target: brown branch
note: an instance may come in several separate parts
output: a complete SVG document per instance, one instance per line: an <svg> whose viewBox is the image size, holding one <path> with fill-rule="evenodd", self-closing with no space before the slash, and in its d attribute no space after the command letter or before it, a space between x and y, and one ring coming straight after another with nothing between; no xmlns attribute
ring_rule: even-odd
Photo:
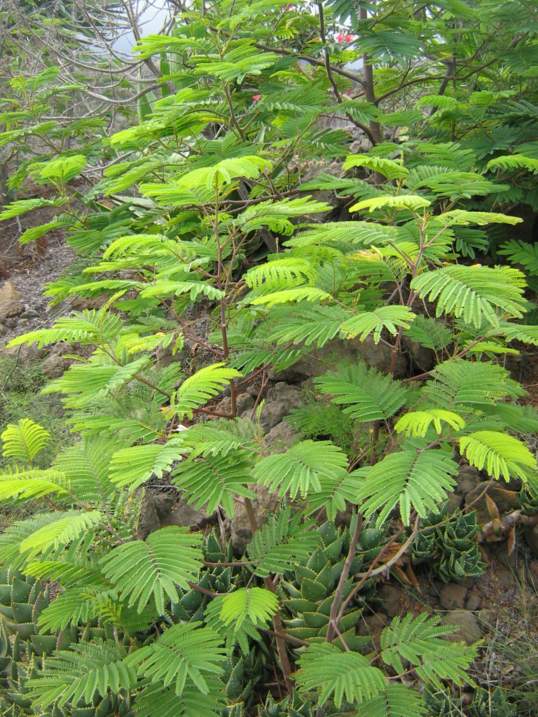
<svg viewBox="0 0 538 717"><path fill-rule="evenodd" d="M355 556L358 542L362 528L363 522L362 516L357 516L355 527L351 537L348 551L336 589L330 610L329 622L327 634L327 640L332 641L338 633L338 624L341 617L341 608L343 600L343 593L350 571L353 560Z"/></svg>

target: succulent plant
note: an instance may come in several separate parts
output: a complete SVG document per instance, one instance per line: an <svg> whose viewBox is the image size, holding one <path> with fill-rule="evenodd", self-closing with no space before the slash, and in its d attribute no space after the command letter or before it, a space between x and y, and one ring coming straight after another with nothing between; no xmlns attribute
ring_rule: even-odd
<svg viewBox="0 0 538 717"><path fill-rule="evenodd" d="M479 529L475 512L465 514L458 510L450 514L446 507L439 513L431 516L423 522L423 529L417 537L413 546L412 557L413 563L418 564L428 561L432 565L433 569L444 582L458 581L468 577L481 575L485 571L485 566L481 559L479 548L476 538Z"/></svg>
<svg viewBox="0 0 538 717"><path fill-rule="evenodd" d="M307 640L323 637L327 634L331 607L334 597L334 592L341 574L349 544L349 530L338 530L333 523L326 522L319 530L322 538L320 547L314 551L305 565L297 567L294 574L282 581L283 604L289 615L284 620L288 634L302 640ZM343 593L344 599L353 588L353 575L362 570L381 549L383 532L375 529L365 529L360 539L356 555L352 563L349 577L345 584ZM362 615L362 607L357 607L356 601L352 601L346 610L340 622L342 637L351 649L363 649L370 639L356 635L356 627ZM366 583L362 595L371 589L371 583Z"/></svg>

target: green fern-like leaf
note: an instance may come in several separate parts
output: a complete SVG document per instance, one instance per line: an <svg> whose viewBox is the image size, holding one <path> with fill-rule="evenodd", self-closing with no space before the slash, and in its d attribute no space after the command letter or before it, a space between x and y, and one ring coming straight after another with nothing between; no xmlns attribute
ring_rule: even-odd
<svg viewBox="0 0 538 717"><path fill-rule="evenodd" d="M164 614L166 598L176 604L179 599L177 584L185 590L189 590L189 583L196 580L202 564L203 556L200 548L201 536L178 526L170 526L151 533L145 541L140 540L132 541L119 546L106 555L101 561L103 575L117 587L121 599L128 600L128 606L136 605L139 613L146 607L150 599L154 598L158 614Z"/></svg>
<svg viewBox="0 0 538 717"><path fill-rule="evenodd" d="M523 154L514 154L512 155L502 155L490 160L486 167L489 170L499 169L507 171L514 171L520 169L524 169L534 174L538 173L538 158L528 157Z"/></svg>
<svg viewBox="0 0 538 717"><path fill-rule="evenodd" d="M424 437L427 433L429 429L432 425L437 434L441 434L443 430L443 423L447 424L456 431L461 430L465 425L465 420L460 416L454 412L442 409L426 409L428 410L415 411L407 413L400 418L395 425L395 430L399 433L403 433L409 436L420 437Z"/></svg>
<svg viewBox="0 0 538 717"><path fill-rule="evenodd" d="M315 379L315 384L323 393L332 395L331 401L337 405L344 406L343 412L358 421L363 422L388 419L404 405L408 396L408 391L400 384L389 377L366 367L363 363L343 367L335 372L328 373Z"/></svg>
<svg viewBox="0 0 538 717"><path fill-rule="evenodd" d="M357 717L423 717L426 713L426 706L419 692L416 690L401 684L395 683L386 686L385 690L372 699L361 702L358 706Z"/></svg>
<svg viewBox="0 0 538 717"><path fill-rule="evenodd" d="M73 511L65 513L58 513L59 518L33 532L20 543L20 551L32 555L54 548L67 545L81 536L98 527L105 517L101 511L93 511L81 512Z"/></svg>
<svg viewBox="0 0 538 717"><path fill-rule="evenodd" d="M27 500L40 498L53 493L60 495L66 495L68 492L64 474L48 468L47 470L39 470L19 471L0 475L0 501L13 499L22 500Z"/></svg>
<svg viewBox="0 0 538 717"><path fill-rule="evenodd" d="M185 380L179 388L176 394L175 410L180 418L192 416L195 409L202 406L211 399L220 394L233 379L241 376L240 372L235 369L227 367L222 363L217 363L203 368Z"/></svg>
<svg viewBox="0 0 538 717"><path fill-rule="evenodd" d="M31 463L49 442L50 438L49 432L41 426L28 418L23 418L15 424L8 424L2 433L0 437L3 443L3 447L2 452L4 457L14 458L25 463Z"/></svg>
<svg viewBox="0 0 538 717"><path fill-rule="evenodd" d="M385 177L390 180L399 179L403 179L409 174L409 170L401 164L395 161L381 157L360 154L358 155L349 155L345 160L342 169L346 171L354 167L365 167Z"/></svg>
<svg viewBox="0 0 538 717"><path fill-rule="evenodd" d="M513 240L503 245L498 254L508 257L511 263L522 265L528 273L535 276L538 275L538 248L535 244L531 244L521 241Z"/></svg>
<svg viewBox="0 0 538 717"><path fill-rule="evenodd" d="M292 516L290 509L285 509L270 519L257 530L247 550L250 559L256 563L256 574L264 578L270 574L282 574L297 565L306 562L319 543L321 537L312 524L301 524L299 516Z"/></svg>
<svg viewBox="0 0 538 717"><path fill-rule="evenodd" d="M47 660L44 672L28 681L31 699L36 707L46 708L52 705L64 706L68 703L74 706L81 704L92 705L96 696L106 697L109 691L116 695L122 690L128 690L136 686L136 671L125 663L123 651L115 644L103 642L92 643L82 642L71 646L69 650L61 650Z"/></svg>
<svg viewBox="0 0 538 717"><path fill-rule="evenodd" d="M247 285L251 288L283 289L292 288L298 285L309 284L313 282L315 278L315 271L311 264L304 259L293 257L285 257L270 261L252 268L244 275L244 279Z"/></svg>
<svg viewBox="0 0 538 717"><path fill-rule="evenodd" d="M462 318L466 323L479 328L486 322L497 326L499 319L497 310L513 317L521 317L526 309L523 291L525 284L523 275L517 270L506 267L499 267L453 265L425 273L413 279L411 287L422 298L437 302L436 315L449 314Z"/></svg>
<svg viewBox="0 0 538 717"><path fill-rule="evenodd" d="M259 296L251 301L252 305L266 305L270 307L275 305L305 301L318 303L319 302L332 299L330 294L319 288L306 286L298 288L286 289Z"/></svg>
<svg viewBox="0 0 538 717"><path fill-rule="evenodd" d="M453 359L437 365L432 372L432 380L428 382L422 391L422 395L427 399L428 403L443 409L454 410L457 414L459 409L474 409L494 405L507 397L512 398L517 398L524 395L524 391L518 383L512 379L504 368L495 364L459 359Z"/></svg>
<svg viewBox="0 0 538 717"><path fill-rule="evenodd" d="M415 668L417 673L425 682L440 686L441 680L448 679L461 686L470 680L466 671L473 660L476 652L474 648L447 642L444 637L453 633L455 628L451 626L439 626L439 617L430 617L425 612L415 617L409 613L402 618L394 618L390 625L383 630L380 640L382 660L399 673L404 673L406 664L410 664Z"/></svg>
<svg viewBox="0 0 538 717"><path fill-rule="evenodd" d="M252 465L245 454L238 450L229 455L221 456L209 455L202 459L187 460L180 464L174 472L174 484L183 490L189 503L198 508L205 506L207 513L213 513L218 507L222 507L228 516L234 516L234 500L236 496L253 499L254 495L245 485L253 480L251 475Z"/></svg>
<svg viewBox="0 0 538 717"><path fill-rule="evenodd" d="M341 449L329 441L319 441L305 440L296 444L284 453L271 455L261 459L256 465L253 476L257 482L268 487L282 496L289 494L293 500L299 493L302 497L321 490L320 478L342 473L347 468L347 457Z"/></svg>
<svg viewBox="0 0 538 717"><path fill-rule="evenodd" d="M366 475L365 469L359 469L350 473L344 472L336 472L329 476L320 477L321 490L311 493L308 497L308 503L306 511L307 516L317 513L322 509L324 509L329 520L335 520L338 511L345 511L348 503L357 504L357 498L358 490Z"/></svg>
<svg viewBox="0 0 538 717"><path fill-rule="evenodd" d="M118 487L129 487L132 491L154 476L159 478L172 467L175 462L181 460L182 456L181 437L176 437L164 444L153 444L132 446L115 452L110 459L109 477L111 482Z"/></svg>
<svg viewBox="0 0 538 717"><path fill-rule="evenodd" d="M360 201L349 208L350 212L366 211L372 212L381 209L389 209L401 211L403 210L416 212L421 209L428 207L432 203L427 199L419 195L404 194L398 195L385 195L366 199Z"/></svg>
<svg viewBox="0 0 538 717"><path fill-rule="evenodd" d="M439 507L455 484L454 477L457 473L458 466L445 451L430 449L418 450L406 449L399 452L389 454L369 470L366 479L357 492L357 501L365 515L369 517L379 511L377 524L382 525L387 519L393 509L398 505L404 524L409 525L411 509L415 510L420 517L425 517Z"/></svg>
<svg viewBox="0 0 538 717"><path fill-rule="evenodd" d="M536 460L525 444L512 436L496 431L478 431L459 439L460 450L471 464L480 470L485 469L489 475L497 479L502 477L508 482L514 477L526 480L528 476L528 469L534 472L538 467Z"/></svg>
<svg viewBox="0 0 538 717"><path fill-rule="evenodd" d="M296 675L296 680L299 690L304 693L314 692L318 694L318 703L321 707L331 698L336 707L341 707L344 702L351 703L360 703L373 698L384 691L386 686L385 677L380 669L372 666L367 658L356 652L342 652L334 643L317 643L308 646L299 659L300 668Z"/></svg>
<svg viewBox="0 0 538 717"><path fill-rule="evenodd" d="M208 627L202 627L198 621L185 624L177 624L165 631L156 641L130 654L125 661L130 667L134 667L139 675L156 684L173 688L176 695L181 696L190 682L204 695L208 695L211 689L210 677L222 674L225 652L221 637Z"/></svg>
<svg viewBox="0 0 538 717"><path fill-rule="evenodd" d="M366 312L361 312L344 322L340 328L342 334L347 338L354 338L358 336L361 341L365 341L368 336L373 335L373 340L375 344L379 343L382 331L385 330L391 335L395 335L399 328L408 329L416 315L409 308L402 306L395 305L376 308L375 310Z"/></svg>
<svg viewBox="0 0 538 717"><path fill-rule="evenodd" d="M245 620L249 620L253 625L262 626L266 626L278 608L278 599L275 593L263 588L255 587L253 588L240 588L223 597L220 612L220 617L226 625L233 623L239 627Z"/></svg>
<svg viewBox="0 0 538 717"><path fill-rule="evenodd" d="M303 343L307 346L313 346L322 347L338 335L342 323L346 321L349 315L345 310L338 306L328 306L322 305L302 306L298 305L292 313L287 307L272 311L269 323L267 340L281 345L290 343L295 344Z"/></svg>

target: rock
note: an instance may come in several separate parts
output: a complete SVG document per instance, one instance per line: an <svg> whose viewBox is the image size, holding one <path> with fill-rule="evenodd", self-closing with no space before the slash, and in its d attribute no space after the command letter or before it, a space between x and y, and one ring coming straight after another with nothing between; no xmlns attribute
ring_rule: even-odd
<svg viewBox="0 0 538 717"><path fill-rule="evenodd" d="M336 340L330 342L322 349L314 351L303 358L283 374L287 380L303 380L326 372L346 363L355 363L362 360L371 367L385 373L390 372L392 360L391 348L381 343L375 344L370 336L365 342ZM395 376L400 378L407 373L407 361L403 352L399 352L396 357Z"/></svg>
<svg viewBox="0 0 538 717"><path fill-rule="evenodd" d="M464 607L467 590L466 586L454 583L443 585L440 591L440 601L441 605L444 609L451 610Z"/></svg>
<svg viewBox="0 0 538 717"><path fill-rule="evenodd" d="M462 496L454 492L452 492L447 495L447 502L446 504L448 513L453 513L461 507L462 501Z"/></svg>
<svg viewBox="0 0 538 717"><path fill-rule="evenodd" d="M284 420L275 426L266 434L264 439L267 446L271 446L272 452L283 452L288 449L302 437Z"/></svg>
<svg viewBox="0 0 538 717"><path fill-rule="evenodd" d="M238 499L234 506L235 510L234 515L230 520L231 541L235 550L243 550L252 537L252 533L250 521L243 501ZM250 488L256 496L251 500L258 526L263 524L268 516L276 513L280 504L280 497L271 493L263 486L254 485Z"/></svg>
<svg viewBox="0 0 538 717"><path fill-rule="evenodd" d="M0 353L16 361L17 365L20 367L28 366L36 362L39 356L39 351L35 345L28 345L25 344L11 348L2 348Z"/></svg>
<svg viewBox="0 0 538 717"><path fill-rule="evenodd" d="M43 373L47 378L52 379L60 377L69 365L68 361L56 352L51 352L41 363L41 369Z"/></svg>
<svg viewBox="0 0 538 717"><path fill-rule="evenodd" d="M486 630L494 627L497 619L495 610L491 609L482 609L478 611L478 621L481 626Z"/></svg>
<svg viewBox="0 0 538 717"><path fill-rule="evenodd" d="M533 526L525 526L524 533L526 542L531 554L533 558L538 558L538 524ZM531 562L535 563L538 561L533 561Z"/></svg>
<svg viewBox="0 0 538 717"><path fill-rule="evenodd" d="M282 421L283 418L290 413L292 409L301 405L303 401L302 392L298 387L282 382L278 382L271 387L268 391L261 418L261 424L266 431L269 431Z"/></svg>
<svg viewBox="0 0 538 717"><path fill-rule="evenodd" d="M411 340L404 336L402 342L403 347L407 352L410 358L411 367L414 369L418 369L422 372L430 371L435 364L435 354L432 350L427 348L416 342Z"/></svg>
<svg viewBox="0 0 538 717"><path fill-rule="evenodd" d="M187 527L194 529L200 528L207 524L211 520L204 511L198 510L181 501L173 509L160 519L161 527L173 525Z"/></svg>
<svg viewBox="0 0 538 717"><path fill-rule="evenodd" d="M479 472L475 469L469 466L462 466L460 469L457 479L456 491L461 495L465 496L482 483L482 480Z"/></svg>
<svg viewBox="0 0 538 717"><path fill-rule="evenodd" d="M475 590L471 590L468 594L465 603L465 608L468 610L475 611L479 609L482 601L479 592Z"/></svg>
<svg viewBox="0 0 538 717"><path fill-rule="evenodd" d="M450 624L458 627L457 631L447 637L452 641L464 641L469 645L474 643L481 639L482 633L478 619L470 610L460 609L455 609L449 611L442 619L443 624Z"/></svg>
<svg viewBox="0 0 538 717"><path fill-rule="evenodd" d="M532 560L529 564L529 568L531 584L537 584L538 582L538 560Z"/></svg>
<svg viewBox="0 0 538 717"><path fill-rule="evenodd" d="M378 646L380 634L388 623L388 618L383 612L377 612L362 618L358 626L358 634L371 637L374 644Z"/></svg>
<svg viewBox="0 0 538 717"><path fill-rule="evenodd" d="M386 583L378 590L378 596L381 602L381 605L386 614L390 617L401 615L408 611L409 605L409 600L404 590L390 583Z"/></svg>
<svg viewBox="0 0 538 717"><path fill-rule="evenodd" d="M236 405L237 415L241 415L247 413L254 406L255 398L247 392L241 392L236 398ZM220 412L231 414L232 409L230 396L226 396L215 405L215 409Z"/></svg>
<svg viewBox="0 0 538 717"><path fill-rule="evenodd" d="M0 289L0 321L20 315L24 309L22 298L20 293L12 282L8 280L4 282Z"/></svg>
<svg viewBox="0 0 538 717"><path fill-rule="evenodd" d="M6 334L8 330L6 326L5 325L0 323L0 337L5 335Z"/></svg>

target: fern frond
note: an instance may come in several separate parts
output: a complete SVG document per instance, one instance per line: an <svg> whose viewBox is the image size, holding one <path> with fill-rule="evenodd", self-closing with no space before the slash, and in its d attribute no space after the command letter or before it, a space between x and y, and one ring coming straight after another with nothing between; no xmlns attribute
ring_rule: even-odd
<svg viewBox="0 0 538 717"><path fill-rule="evenodd" d="M239 627L245 620L249 620L254 626L266 626L278 608L278 598L275 593L263 588L255 587L251 588L240 588L228 594L223 597L220 612L220 616L224 623L228 625L233 623Z"/></svg>
<svg viewBox="0 0 538 717"><path fill-rule="evenodd" d="M495 333L499 334L505 337L509 342L516 341L532 345L538 345L538 325L530 325L518 324L507 322L500 322L500 326L495 329Z"/></svg>
<svg viewBox="0 0 538 717"><path fill-rule="evenodd" d="M289 493L292 499L296 498L298 494L304 497L310 494L321 490L321 477L331 477L345 471L347 466L347 457L341 449L329 441L319 441L305 440L294 445L284 453L271 455L261 459L256 465L253 474L254 479L260 484L268 487L282 497Z"/></svg>
<svg viewBox="0 0 538 717"><path fill-rule="evenodd" d="M426 198L419 195L403 194L398 195L386 195L367 199L360 201L349 208L349 212L357 212L365 210L369 211L370 213L380 209L391 209L400 211L403 210L416 212L420 209L430 206L431 202Z"/></svg>
<svg viewBox="0 0 538 717"><path fill-rule="evenodd" d="M203 561L203 555L200 547L202 539L201 534L189 533L187 529L175 525L152 532L145 541L139 540L128 542L114 549L101 560L103 573L117 588L121 599L128 600L128 606L136 605L139 614L153 597L159 614L164 614L166 597L175 604L180 600L176 585L188 591L190 582L196 580Z"/></svg>
<svg viewBox="0 0 538 717"><path fill-rule="evenodd" d="M452 626L439 626L439 617L431 617L426 613L422 613L415 617L411 614L407 614L403 618L397 617L382 631L380 640L382 660L399 673L405 672L405 664L410 664L415 668L417 673L425 682L440 686L442 680L447 678L459 686L469 681L466 671L475 657L476 649L459 643L450 643L442 638L455 632Z"/></svg>
<svg viewBox="0 0 538 717"><path fill-rule="evenodd" d="M135 717L155 717L156 712L160 717L208 717L221 717L222 713L226 706L225 684L215 675L208 674L205 678L210 689L207 694L202 694L198 688L192 683L187 683L180 697L177 696L172 688L166 688L159 684L146 683L141 691L137 694L134 709Z"/></svg>
<svg viewBox="0 0 538 717"><path fill-rule="evenodd" d="M449 314L462 318L466 323L479 328L486 322L498 326L499 318L496 309L513 317L521 317L526 309L523 294L525 283L523 274L517 270L506 267L499 267L453 265L423 273L411 281L411 287L422 298L437 302L435 315Z"/></svg>
<svg viewBox="0 0 538 717"><path fill-rule="evenodd" d="M133 688L136 684L136 671L124 661L124 654L116 644L104 642L90 643L82 642L71 645L70 650L61 650L47 660L46 669L38 676L31 679L27 683L33 704L41 708L46 708L52 705L63 706L69 703L75 707L80 704L92 705L95 697L100 696L104 698L110 691L114 694Z"/></svg>
<svg viewBox="0 0 538 717"><path fill-rule="evenodd" d="M320 478L321 490L311 493L308 497L308 502L306 510L306 515L311 515L324 509L329 520L334 521L338 511L345 511L347 506L346 503L357 504L357 493L360 486L366 476L364 469L359 469L350 473L344 472L336 473L330 476L325 476Z"/></svg>
<svg viewBox="0 0 538 717"><path fill-rule="evenodd" d="M268 324L268 330L267 341L274 342L279 345L291 343L296 344L304 343L307 347L314 345L320 348L338 335L342 323L348 318L349 314L339 306L328 306L320 305L304 306L298 305L292 314L284 306L282 310L276 310L272 312Z"/></svg>
<svg viewBox="0 0 538 717"><path fill-rule="evenodd" d="M345 221L343 222L329 222L313 226L290 239L286 240L285 245L289 247L296 248L320 245L341 244L353 246L382 246L398 239L398 231L397 227L372 222L360 221Z"/></svg>
<svg viewBox="0 0 538 717"><path fill-rule="evenodd" d="M14 348L19 345L37 343L39 348L63 341L70 343L92 344L113 339L120 333L122 326L121 318L117 315L109 312L104 308L97 310L86 310L58 319L50 329L41 329L18 336L7 345Z"/></svg>
<svg viewBox="0 0 538 717"><path fill-rule="evenodd" d="M101 585L103 589L109 586L95 564L70 560L39 560L29 562L24 568L24 574L31 576L38 580L46 580L58 582L64 587L85 587L95 585Z"/></svg>
<svg viewBox="0 0 538 717"><path fill-rule="evenodd" d="M458 466L444 450L426 449L420 450L406 449L388 455L368 470L365 481L358 488L356 499L366 517L370 517L379 510L377 525L382 525L395 507L399 506L401 518L405 525L409 525L411 509L415 510L421 518L437 510L455 484L454 476L458 473Z"/></svg>
<svg viewBox="0 0 538 717"><path fill-rule="evenodd" d="M25 463L32 463L33 460L48 443L50 439L50 435L48 431L27 417L19 420L16 424L8 424L2 433L0 437L3 443L2 451L3 457L8 457L15 458Z"/></svg>
<svg viewBox="0 0 538 717"><path fill-rule="evenodd" d="M248 270L244 276L244 280L249 287L253 289L262 287L269 289L279 289L292 288L298 285L311 284L314 282L316 274L314 267L304 259L289 256L269 261L259 265Z"/></svg>
<svg viewBox="0 0 538 717"><path fill-rule="evenodd" d="M511 263L522 265L530 275L538 275L538 248L536 244L531 244L521 241L513 240L503 244L498 254L508 257Z"/></svg>
<svg viewBox="0 0 538 717"><path fill-rule="evenodd" d="M184 417L192 418L193 411L221 393L233 379L242 375L235 369L228 367L223 363L217 363L202 368L184 381L176 392L174 407L180 419Z"/></svg>
<svg viewBox="0 0 538 717"><path fill-rule="evenodd" d="M432 425L437 434L441 434L443 430L443 423L447 423L450 427L456 431L461 430L465 425L465 420L460 416L454 412L442 409L426 409L428 410L415 411L404 414L395 425L395 430L399 433L403 433L409 436L420 437L424 437Z"/></svg>
<svg viewBox="0 0 538 717"><path fill-rule="evenodd" d="M432 373L432 378L422 390L422 396L438 407L445 409L454 409L457 413L459 408L473 408L494 405L505 398L517 398L525 394L520 384L512 379L507 370L497 364L459 359L451 359L436 366Z"/></svg>
<svg viewBox="0 0 538 717"><path fill-rule="evenodd" d="M97 501L110 496L115 489L109 478L109 467L112 456L118 447L118 442L115 438L98 437L86 439L66 449L56 457L54 467L64 475L71 492L81 500Z"/></svg>
<svg viewBox="0 0 538 717"><path fill-rule="evenodd" d="M270 574L282 574L292 569L295 564L305 563L320 542L319 532L310 523L301 524L299 516L292 516L291 511L287 507L272 517L262 526L257 530L247 548L248 557L256 563L255 573L261 577L265 577Z"/></svg>
<svg viewBox="0 0 538 717"><path fill-rule="evenodd" d="M389 376L381 374L373 369L369 369L363 364L355 364L340 368L336 372L324 374L314 380L316 387L324 393L332 396L331 401L337 405L344 406L343 412L358 421L363 422L388 419L404 405L408 396L408 390Z"/></svg>
<svg viewBox="0 0 538 717"><path fill-rule="evenodd" d="M386 684L385 677L382 671L372 666L366 657L356 652L343 652L333 643L318 643L309 645L301 655L299 662L300 668L295 676L299 691L305 693L314 692L318 693L318 703L321 707L331 698L338 709L345 702L355 704L363 702L373 698L384 691Z"/></svg>
<svg viewBox="0 0 538 717"><path fill-rule="evenodd" d="M37 623L41 631L52 632L63 630L70 626L75 626L81 624L87 624L99 617L99 594L104 588L88 586L86 587L70 587L56 597L52 602L43 609L38 618Z"/></svg>
<svg viewBox="0 0 538 717"><path fill-rule="evenodd" d="M281 304L304 301L309 302L319 302L332 299L331 295L319 288L306 286L298 288L286 289L259 296L250 302L254 305L266 305L270 307Z"/></svg>
<svg viewBox="0 0 538 717"><path fill-rule="evenodd" d="M478 431L459 439L460 450L470 464L481 470L485 469L488 474L498 480L501 476L508 482L514 477L524 480L528 479L528 469L536 470L538 466L535 458L525 444L512 436L496 431Z"/></svg>
<svg viewBox="0 0 538 717"><path fill-rule="evenodd" d="M57 516L63 516L33 532L20 543L21 552L33 555L45 551L50 548L56 548L67 545L81 536L98 527L104 518L104 514L99 511L80 512L74 511L63 513L58 513Z"/></svg>
<svg viewBox="0 0 538 717"><path fill-rule="evenodd" d="M514 225L524 221L519 217L493 212L484 212L458 209L454 209L444 213L436 217L436 221L446 227L458 225L463 226L473 225L480 226L496 223Z"/></svg>
<svg viewBox="0 0 538 717"><path fill-rule="evenodd" d="M21 553L20 548L25 539L40 529L56 521L60 513L54 512L48 513L39 513L23 520L15 521L4 530L0 535L0 565L10 565L14 570L21 569L28 558L28 556Z"/></svg>
<svg viewBox="0 0 538 717"><path fill-rule="evenodd" d="M386 686L385 690L372 699L361 702L358 708L357 717L424 717L426 714L426 706L420 693L416 690L401 684L393 683Z"/></svg>
<svg viewBox="0 0 538 717"><path fill-rule="evenodd" d="M390 180L401 179L405 178L409 174L409 170L401 164L396 161L376 156L371 156L364 154L348 155L343 164L342 169L346 171L354 167L365 167L385 177Z"/></svg>
<svg viewBox="0 0 538 717"><path fill-rule="evenodd" d="M201 626L199 621L185 624L177 624L168 629L154 642L131 653L125 660L127 665L136 669L139 675L154 683L165 687L172 686L176 695L181 696L190 682L205 696L211 691L211 682L208 677L222 674L225 652L221 637L209 628Z"/></svg>
<svg viewBox="0 0 538 717"><path fill-rule="evenodd" d="M488 161L485 169L490 170L499 169L509 171L514 171L520 169L524 169L534 174L538 173L538 158L528 157L522 154L513 154L511 155L504 155L496 157Z"/></svg>
<svg viewBox="0 0 538 717"><path fill-rule="evenodd" d="M152 477L161 478L165 472L169 471L175 462L181 460L183 452L181 436L170 439L166 444L155 443L144 445L138 445L121 449L113 454L110 460L109 477L112 484L121 487L129 487L130 490L134 490Z"/></svg>
<svg viewBox="0 0 538 717"><path fill-rule="evenodd" d="M27 500L40 498L53 493L60 495L66 495L67 493L65 476L61 472L50 469L38 470L19 471L0 475L0 501L13 499L22 500Z"/></svg>
<svg viewBox="0 0 538 717"><path fill-rule="evenodd" d="M433 350L441 350L450 344L453 339L452 333L449 328L442 323L433 319L417 315L409 328L405 331L405 335L413 341Z"/></svg>
<svg viewBox="0 0 538 717"><path fill-rule="evenodd" d="M358 336L361 341L365 341L368 337L373 334L373 340L375 344L379 343L382 331L385 329L389 334L394 335L398 332L398 328L408 329L416 315L408 308L404 306L394 305L392 306L379 307L372 311L361 312L342 323L340 329L342 334L347 338L354 338Z"/></svg>
<svg viewBox="0 0 538 717"><path fill-rule="evenodd" d="M208 283L201 281L189 280L179 281L159 279L155 282L148 285L140 291L141 298L160 298L170 296L179 296L188 294L191 301L195 302L201 297L205 297L212 300L221 300L224 296L224 292Z"/></svg>
<svg viewBox="0 0 538 717"><path fill-rule="evenodd" d="M186 460L179 464L174 472L173 483L184 491L187 501L198 509L204 507L210 515L221 506L229 517L234 515L234 501L237 495L246 498L255 498L254 494L247 488L247 484L253 480L251 475L252 465L246 454L237 449L230 455L208 455L202 459Z"/></svg>

